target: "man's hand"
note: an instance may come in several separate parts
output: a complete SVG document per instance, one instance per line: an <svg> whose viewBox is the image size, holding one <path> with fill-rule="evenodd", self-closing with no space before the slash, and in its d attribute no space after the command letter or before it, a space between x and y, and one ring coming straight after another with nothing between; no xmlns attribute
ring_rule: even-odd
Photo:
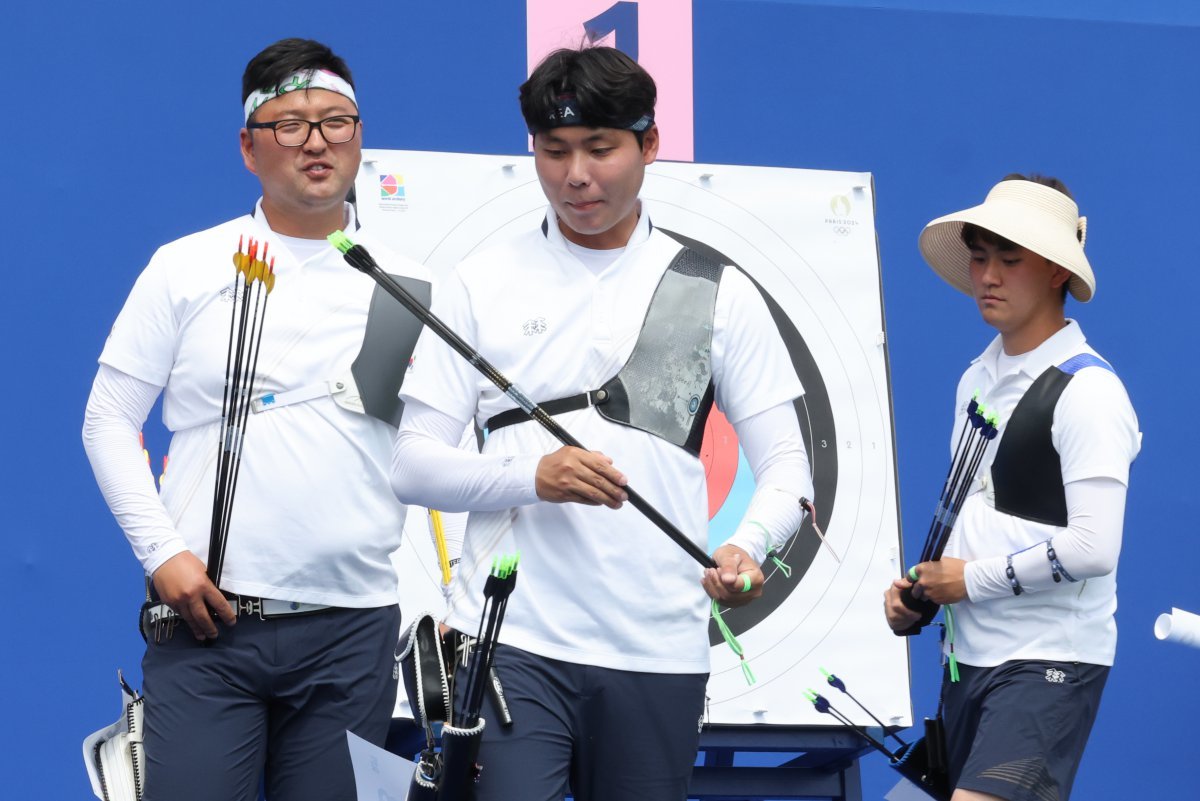
<svg viewBox="0 0 1200 801"><path fill-rule="evenodd" d="M538 464L535 476L536 494L541 500L556 503L578 503L595 506L602 505L617 510L629 498L623 489L627 482L625 476L613 466L612 459L599 452L593 452L570 446L566 446L541 458Z"/></svg>
<svg viewBox="0 0 1200 801"><path fill-rule="evenodd" d="M953 604L966 599L967 595L964 574L965 560L943 557L940 561L922 562L915 567L918 577L915 583L914 595L919 598L925 598L939 605Z"/></svg>
<svg viewBox="0 0 1200 801"><path fill-rule="evenodd" d="M712 556L719 567L706 569L700 582L709 596L723 605L731 607L743 606L760 597L765 578L760 568L746 552L737 546L726 545L717 549ZM749 590L743 592L747 579L749 579Z"/></svg>
<svg viewBox="0 0 1200 801"><path fill-rule="evenodd" d="M182 617L197 640L216 639L218 632L211 613L216 613L225 624L231 626L236 623L236 615L228 601L207 576L204 564L191 551L184 551L169 559L155 571L152 578L160 600Z"/></svg>
<svg viewBox="0 0 1200 801"><path fill-rule="evenodd" d="M893 581L892 585L884 593L884 609L888 624L894 631L905 631L921 619L920 613L911 610L905 606L900 596L901 592L914 586L907 578L901 578Z"/></svg>

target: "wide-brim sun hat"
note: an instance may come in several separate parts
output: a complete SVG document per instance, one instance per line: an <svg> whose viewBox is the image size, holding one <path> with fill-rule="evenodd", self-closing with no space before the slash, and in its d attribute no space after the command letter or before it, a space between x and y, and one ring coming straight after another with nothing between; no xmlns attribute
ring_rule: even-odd
<svg viewBox="0 0 1200 801"><path fill-rule="evenodd" d="M1067 291L1080 302L1089 302L1094 295L1096 284L1094 273L1084 253L1086 234L1086 218L1079 216L1077 203L1060 191L1033 181L1012 179L1002 181L991 189L982 204L935 219L926 226L919 237L919 247L927 263L945 280L955 288L969 295L973 294L970 273L970 253L962 238L962 228L969 223L991 232L1040 255L1071 272Z"/></svg>

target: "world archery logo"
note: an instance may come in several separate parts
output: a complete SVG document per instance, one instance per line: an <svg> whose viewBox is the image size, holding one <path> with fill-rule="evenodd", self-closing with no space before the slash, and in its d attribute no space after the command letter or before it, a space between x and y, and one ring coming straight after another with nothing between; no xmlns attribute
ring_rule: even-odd
<svg viewBox="0 0 1200 801"><path fill-rule="evenodd" d="M544 317L538 317L527 320L523 325L522 329L525 336L531 336L544 333L548 330L548 326Z"/></svg>
<svg viewBox="0 0 1200 801"><path fill-rule="evenodd" d="M228 286L221 289L219 296L220 301L224 303L232 302L236 297L243 294L240 290L240 287L236 288L233 286Z"/></svg>
<svg viewBox="0 0 1200 801"><path fill-rule="evenodd" d="M406 196L403 176L398 174L385 174L380 176L380 200L403 201Z"/></svg>
<svg viewBox="0 0 1200 801"><path fill-rule="evenodd" d="M1061 684L1065 682L1066 675L1063 671L1051 668L1047 668L1045 675L1045 680L1049 683Z"/></svg>

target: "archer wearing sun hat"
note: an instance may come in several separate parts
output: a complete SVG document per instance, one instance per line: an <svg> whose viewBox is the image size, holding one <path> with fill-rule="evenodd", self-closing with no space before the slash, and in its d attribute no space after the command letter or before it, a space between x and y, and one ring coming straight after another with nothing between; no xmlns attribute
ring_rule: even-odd
<svg viewBox="0 0 1200 801"><path fill-rule="evenodd" d="M885 593L885 613L892 628L903 632L919 617L902 602L901 592L944 606L954 628L944 647L949 660L942 691L949 780L956 799L1068 799L1116 649L1115 579L1130 466L1141 446L1137 418L1115 369L1089 346L1077 322L1065 316L1066 295L1086 304L1096 294L1096 276L1084 251L1088 223L1062 181L1040 176L1010 175L993 187L981 204L932 220L921 233L918 244L927 263L953 287L973 297L983 319L999 333L959 381L951 450L983 407L998 429L969 481L942 558L915 565Z"/></svg>

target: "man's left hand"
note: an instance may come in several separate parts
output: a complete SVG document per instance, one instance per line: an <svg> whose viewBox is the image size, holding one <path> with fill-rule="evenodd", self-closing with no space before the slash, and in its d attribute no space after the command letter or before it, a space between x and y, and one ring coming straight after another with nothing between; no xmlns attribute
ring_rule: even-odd
<svg viewBox="0 0 1200 801"><path fill-rule="evenodd" d="M712 556L719 567L707 569L702 578L702 585L709 596L725 606L734 607L742 606L761 596L765 578L758 564L741 548L731 545L726 545L717 549ZM748 577L750 590L743 591Z"/></svg>
<svg viewBox="0 0 1200 801"><path fill-rule="evenodd" d="M925 598L940 605L956 603L967 598L967 594L964 575L965 560L951 558L943 558L938 561L922 562L916 566L918 578L914 584L913 594L919 598Z"/></svg>

